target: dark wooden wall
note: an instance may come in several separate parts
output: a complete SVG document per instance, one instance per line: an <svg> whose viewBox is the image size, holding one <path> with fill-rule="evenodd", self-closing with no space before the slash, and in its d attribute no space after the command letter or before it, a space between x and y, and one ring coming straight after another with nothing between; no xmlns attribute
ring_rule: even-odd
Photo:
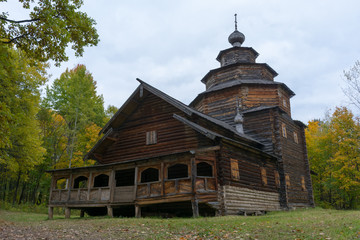
<svg viewBox="0 0 360 240"><path fill-rule="evenodd" d="M218 161L218 169L219 181L221 185L228 185L240 187L249 188L261 191L274 192L278 192L278 187L276 186L274 173L277 169L276 159L271 159L239 148L227 143L224 143L221 148L220 153L220 157ZM231 159L238 160L238 163L240 179L238 180L232 178L231 173ZM267 183L265 186L262 181L261 171L261 167L266 168Z"/></svg>
<svg viewBox="0 0 360 240"><path fill-rule="evenodd" d="M280 132L281 152L284 170L284 173L289 175L290 183L287 187L287 194L288 202L290 206L301 206L312 205L312 194L308 194L310 190L312 193L310 175L308 165L308 161L306 157L305 138L304 140L303 128L297 124L285 114L279 113L279 123L280 127L284 123L286 127L286 136L288 137L283 137L281 130ZM305 179L306 190L302 188L301 180L302 175ZM295 142L294 136L294 132L297 133L298 139L298 143Z"/></svg>
<svg viewBox="0 0 360 240"><path fill-rule="evenodd" d="M229 125L234 125L233 121L236 113L237 99L242 98L243 109L247 109L262 106L278 106L290 115L290 108L289 95L277 85L269 85L265 86L259 85L239 85L237 86L205 94L201 101L196 104L195 108L204 113L228 123ZM282 103L285 98L286 106Z"/></svg>
<svg viewBox="0 0 360 240"><path fill-rule="evenodd" d="M118 162L129 160L149 157L186 151L197 148L200 141L202 145L211 145L209 140L181 122L173 118L174 113L184 117L184 113L153 94L148 94L143 101L114 134L118 140L110 146L108 148L103 155L101 161L102 164ZM157 144L146 145L146 131L157 131Z"/></svg>

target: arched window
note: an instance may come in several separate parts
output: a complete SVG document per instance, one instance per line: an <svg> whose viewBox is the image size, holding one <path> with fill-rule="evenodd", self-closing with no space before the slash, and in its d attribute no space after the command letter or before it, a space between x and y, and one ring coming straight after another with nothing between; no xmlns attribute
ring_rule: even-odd
<svg viewBox="0 0 360 240"><path fill-rule="evenodd" d="M168 167L168 179L184 178L188 177L188 166L185 164L175 164L175 165Z"/></svg>
<svg viewBox="0 0 360 240"><path fill-rule="evenodd" d="M212 177L213 175L213 170L211 165L205 162L201 162L197 164L197 176L208 177Z"/></svg>
<svg viewBox="0 0 360 240"><path fill-rule="evenodd" d="M141 183L151 182L158 181L159 179L159 170L154 168L147 168L146 170L142 171L141 176Z"/></svg>
<svg viewBox="0 0 360 240"><path fill-rule="evenodd" d="M80 176L76 178L75 177L74 184L74 189L81 188L86 188L87 186L87 182L88 178L84 176Z"/></svg>
<svg viewBox="0 0 360 240"><path fill-rule="evenodd" d="M66 183L67 179L65 178L61 178L56 180L55 188L58 189L66 189Z"/></svg>
<svg viewBox="0 0 360 240"><path fill-rule="evenodd" d="M109 184L109 176L105 174L101 174L97 176L94 179L94 187L107 187Z"/></svg>

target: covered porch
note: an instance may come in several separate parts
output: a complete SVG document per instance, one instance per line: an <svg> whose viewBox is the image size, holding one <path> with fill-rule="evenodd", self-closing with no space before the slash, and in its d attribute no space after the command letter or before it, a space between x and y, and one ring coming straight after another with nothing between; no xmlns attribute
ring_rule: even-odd
<svg viewBox="0 0 360 240"><path fill-rule="evenodd" d="M191 203L192 216L199 217L199 204L217 202L216 153L217 147L213 147L190 152L181 153L148 159L142 159L134 161L129 161L120 163L79 168L53 170L49 171L52 175L49 204L49 219L53 219L53 207L65 207L65 217L69 218L71 213L71 209L80 209L83 217L85 212L91 213L91 210L98 209L106 209L107 215L114 216L114 210L119 210L127 206L127 209L133 209L133 215L139 218L142 214L142 208L147 209L154 209L149 206L160 206L164 204L176 206L176 203ZM185 204L179 204L180 207Z"/></svg>

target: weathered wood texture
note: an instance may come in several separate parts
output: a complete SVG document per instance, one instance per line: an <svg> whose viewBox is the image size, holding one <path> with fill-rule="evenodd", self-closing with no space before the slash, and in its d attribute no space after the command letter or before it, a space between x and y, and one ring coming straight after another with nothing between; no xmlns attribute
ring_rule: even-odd
<svg viewBox="0 0 360 240"><path fill-rule="evenodd" d="M273 81L274 75L266 64L261 64L249 63L247 64L237 64L229 65L225 67L217 69L211 71L204 77L202 81L206 84L206 89L210 88L216 84L220 84L224 82L233 80L238 79L244 80L259 79L263 79Z"/></svg>
<svg viewBox="0 0 360 240"><path fill-rule="evenodd" d="M246 134L261 142L265 146L263 150L270 153L276 153L275 149L275 145L276 141L274 133L276 131L274 121L274 117L271 109L265 109L265 110L247 113L244 114L244 122L243 127Z"/></svg>
<svg viewBox="0 0 360 240"><path fill-rule="evenodd" d="M152 94L148 94L143 101L138 107L127 119L120 128L115 131L114 135L118 140L106 149L100 161L104 164L125 161L135 159L150 157L184 151L197 148L200 142L210 142L192 129L172 117L174 113L184 117L184 113ZM146 131L157 131L157 144L146 145Z"/></svg>
<svg viewBox="0 0 360 240"><path fill-rule="evenodd" d="M237 101L240 97L242 101L242 108L245 109L262 106L278 106L290 115L289 95L277 85L268 85L264 86L260 85L240 85L205 94L203 98L195 106L195 108L211 116L219 119L231 125L234 125L234 118L236 113ZM284 100L288 103L284 107L283 100Z"/></svg>
<svg viewBox="0 0 360 240"><path fill-rule="evenodd" d="M279 197L278 193L272 192L266 192L258 190L240 187L226 185L222 187L221 195L219 199L224 207L224 215L237 215L242 212L249 211L269 211L280 210Z"/></svg>
<svg viewBox="0 0 360 240"><path fill-rule="evenodd" d="M281 151L282 160L283 162L284 174L288 174L291 183L287 186L287 193L288 203L290 207L303 206L313 206L311 183L309 168L306 150L305 146L305 137L303 133L304 129L287 116L279 113L279 119L280 125L285 124L286 128L286 137L283 136L282 132L280 133ZM305 178L305 184L308 188L303 190L301 182L302 177ZM297 143L294 137L294 131L296 134L298 139Z"/></svg>
<svg viewBox="0 0 360 240"><path fill-rule="evenodd" d="M228 144L223 144L221 151L221 156L218 163L219 167L220 185L230 185L239 187L250 188L257 190L269 192L278 192L277 186L275 180L275 176L274 171L277 170L276 164L276 159L266 158L260 155L243 150L236 149L236 148ZM238 160L238 166L240 179L233 179L231 172L231 159ZM261 173L261 166L266 170L267 184L263 184Z"/></svg>

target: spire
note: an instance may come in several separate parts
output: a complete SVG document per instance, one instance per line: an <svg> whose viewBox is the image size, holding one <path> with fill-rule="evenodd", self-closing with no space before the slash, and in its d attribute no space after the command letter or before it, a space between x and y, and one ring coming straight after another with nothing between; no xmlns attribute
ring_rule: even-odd
<svg viewBox="0 0 360 240"><path fill-rule="evenodd" d="M237 14L234 14L235 18L235 31L237 31Z"/></svg>
<svg viewBox="0 0 360 240"><path fill-rule="evenodd" d="M241 47L242 43L244 42L245 38L244 34L243 34L237 30L237 14L234 14L235 18L235 30L228 38L229 43L232 44L233 47Z"/></svg>

